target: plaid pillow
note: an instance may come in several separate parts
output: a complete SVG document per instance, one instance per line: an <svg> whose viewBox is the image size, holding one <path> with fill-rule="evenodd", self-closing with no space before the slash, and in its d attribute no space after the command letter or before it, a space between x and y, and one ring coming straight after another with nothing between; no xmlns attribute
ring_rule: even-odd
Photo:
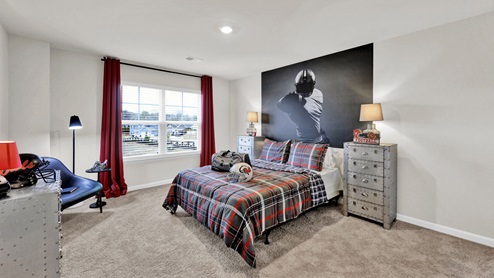
<svg viewBox="0 0 494 278"><path fill-rule="evenodd" d="M290 150L291 141L289 140L281 142L272 141L268 139L265 139L261 155L260 155L259 159L272 162L282 163L286 163Z"/></svg>
<svg viewBox="0 0 494 278"><path fill-rule="evenodd" d="M289 158L287 164L297 167L306 168L312 170L321 171L323 167L325 155L328 148L328 144L321 144L303 143L299 142L293 144L291 148Z"/></svg>

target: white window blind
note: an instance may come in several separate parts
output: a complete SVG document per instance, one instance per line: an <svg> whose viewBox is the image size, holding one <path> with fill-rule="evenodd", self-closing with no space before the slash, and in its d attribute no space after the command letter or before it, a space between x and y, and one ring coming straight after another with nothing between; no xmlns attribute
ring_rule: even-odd
<svg viewBox="0 0 494 278"><path fill-rule="evenodd" d="M123 153L124 157L133 157L197 151L200 145L198 128L200 125L199 117L200 113L200 95L197 93L139 86L122 85L122 127Z"/></svg>

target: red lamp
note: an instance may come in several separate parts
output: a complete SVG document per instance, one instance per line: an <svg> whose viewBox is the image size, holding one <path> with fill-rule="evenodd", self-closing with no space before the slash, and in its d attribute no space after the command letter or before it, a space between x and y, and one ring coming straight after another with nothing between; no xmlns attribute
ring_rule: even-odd
<svg viewBox="0 0 494 278"><path fill-rule="evenodd" d="M0 141L0 175L4 176L13 170L16 170L22 167L17 147L15 141Z"/></svg>

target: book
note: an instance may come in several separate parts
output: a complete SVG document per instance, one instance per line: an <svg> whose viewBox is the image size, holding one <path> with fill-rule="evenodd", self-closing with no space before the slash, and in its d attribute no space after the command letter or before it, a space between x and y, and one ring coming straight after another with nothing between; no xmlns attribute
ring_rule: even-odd
<svg viewBox="0 0 494 278"><path fill-rule="evenodd" d="M77 188L78 187L69 187L67 188L62 188L62 192L60 193L65 194L66 194L74 192Z"/></svg>

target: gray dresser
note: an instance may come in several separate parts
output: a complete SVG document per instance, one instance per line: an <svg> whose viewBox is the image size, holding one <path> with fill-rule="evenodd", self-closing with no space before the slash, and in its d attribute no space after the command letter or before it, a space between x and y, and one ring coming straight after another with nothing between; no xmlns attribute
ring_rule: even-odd
<svg viewBox="0 0 494 278"><path fill-rule="evenodd" d="M237 146L237 152L240 153L244 153L249 154L249 158L253 159L255 158L259 158L260 155L262 151L262 149L264 142L265 137L259 136L254 137L254 136L243 135L239 135L238 137Z"/></svg>
<svg viewBox="0 0 494 278"><path fill-rule="evenodd" d="M344 215L354 214L366 218L382 223L385 229L390 229L392 222L396 219L397 205L397 144L389 144L371 145L346 142L344 145Z"/></svg>
<svg viewBox="0 0 494 278"><path fill-rule="evenodd" d="M6 197L0 200L0 277L48 277L53 278L60 277L60 260L61 256L60 231L60 174L57 170L55 183L45 183L41 178L34 186L11 190Z"/></svg>

